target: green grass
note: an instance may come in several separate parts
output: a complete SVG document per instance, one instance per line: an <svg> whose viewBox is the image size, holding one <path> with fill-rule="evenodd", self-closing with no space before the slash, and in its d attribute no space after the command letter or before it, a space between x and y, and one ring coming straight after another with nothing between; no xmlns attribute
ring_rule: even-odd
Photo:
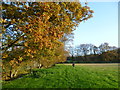
<svg viewBox="0 0 120 90"><path fill-rule="evenodd" d="M35 77L33 74L30 74L26 75L22 78L21 78L11 81L7 81L3 82L3 88L118 88L118 66L116 65L117 66L112 65L108 66L107 65L105 66L99 65L101 66L83 66L77 65L74 67L73 67L70 65L57 65L53 67L48 69L36 69L37 72Z"/></svg>

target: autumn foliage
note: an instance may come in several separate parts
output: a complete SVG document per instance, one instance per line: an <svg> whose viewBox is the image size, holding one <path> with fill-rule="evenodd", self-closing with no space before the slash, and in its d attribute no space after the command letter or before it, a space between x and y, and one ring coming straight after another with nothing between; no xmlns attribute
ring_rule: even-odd
<svg viewBox="0 0 120 90"><path fill-rule="evenodd" d="M92 15L93 11L87 6L82 6L81 3L77 2L12 2L8 3L6 2L2 2L2 17L1 22L3 27L2 30L2 51L3 65L2 63L3 69L3 75L5 79L11 78L17 76L18 72L19 72L23 71L24 67L29 68L33 68L38 66L39 68L44 67L48 67L55 63L65 61L65 55L66 51L64 51L64 44L60 40L65 34L68 35L72 32L79 23L92 17Z"/></svg>

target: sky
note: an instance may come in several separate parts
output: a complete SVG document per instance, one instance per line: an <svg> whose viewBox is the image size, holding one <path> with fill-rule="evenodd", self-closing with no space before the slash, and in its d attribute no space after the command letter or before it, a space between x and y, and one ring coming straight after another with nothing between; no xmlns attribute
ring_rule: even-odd
<svg viewBox="0 0 120 90"><path fill-rule="evenodd" d="M110 46L117 46L118 48L118 2L89 2L88 5L94 12L93 17L86 21L79 24L79 25L74 32L74 42L73 40L74 46L76 46L82 44L92 44L98 46L103 43L105 42L109 43Z"/></svg>

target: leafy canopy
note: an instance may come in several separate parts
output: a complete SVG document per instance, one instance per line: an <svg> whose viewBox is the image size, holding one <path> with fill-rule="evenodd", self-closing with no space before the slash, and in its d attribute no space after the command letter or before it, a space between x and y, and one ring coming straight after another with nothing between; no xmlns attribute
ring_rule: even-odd
<svg viewBox="0 0 120 90"><path fill-rule="evenodd" d="M51 60L51 62L55 62L59 57L58 62L62 60L59 59L67 52L62 51L64 50L64 45L62 41L61 40L64 35L69 35L75 28L79 23L92 17L92 15L93 11L87 6L82 6L81 3L77 2L12 2L8 3L6 2L2 2L2 17L1 22L3 26L2 33L2 44L3 64L5 64L4 62L8 61L14 63L21 63L22 61L29 60L32 58L34 58L30 60L38 59L43 62L42 63L47 60ZM60 47L61 51L57 49L59 49ZM59 53L59 55L57 51L61 52ZM45 58L42 60L43 56ZM14 64L9 64L12 65Z"/></svg>

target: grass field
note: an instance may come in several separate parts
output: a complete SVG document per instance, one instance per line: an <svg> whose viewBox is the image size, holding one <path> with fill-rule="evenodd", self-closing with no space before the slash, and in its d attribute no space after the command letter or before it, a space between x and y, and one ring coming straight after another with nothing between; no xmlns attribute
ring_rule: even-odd
<svg viewBox="0 0 120 90"><path fill-rule="evenodd" d="M38 72L36 72L36 75L30 74L24 76L24 77L11 81L7 81L3 82L3 88L118 88L118 64L111 64L103 65L105 64L95 65L97 64L89 65L77 65L74 67L73 67L70 65L61 65L59 64L51 68L47 69L38 69L34 70Z"/></svg>

